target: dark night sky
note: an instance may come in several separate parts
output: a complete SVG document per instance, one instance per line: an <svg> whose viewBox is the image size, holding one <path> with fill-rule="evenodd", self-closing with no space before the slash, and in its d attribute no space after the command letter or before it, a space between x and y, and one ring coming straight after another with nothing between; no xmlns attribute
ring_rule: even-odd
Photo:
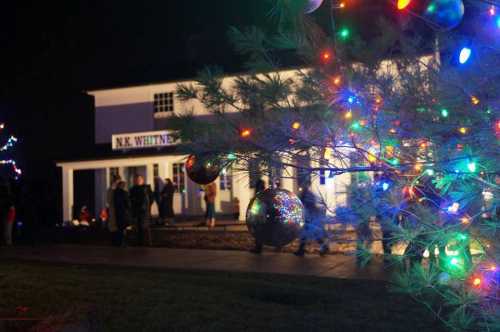
<svg viewBox="0 0 500 332"><path fill-rule="evenodd" d="M103 87L108 87L194 76L204 65L219 64L229 71L238 69L238 59L231 50L225 37L228 26L234 25L239 27L264 23L270 6L267 0L239 0L143 1L111 0L101 1L83 0L79 1L15 1L5 4L0 15L2 54L0 65L0 121L6 121L9 131L20 138L17 156L28 177L44 177L47 172L52 172L55 160L78 157L82 149L91 149L93 136L92 100L84 95L81 91Z"/></svg>
<svg viewBox="0 0 500 332"><path fill-rule="evenodd" d="M33 1L15 2L16 9L3 12L7 35L7 55L12 60L4 63L3 73L8 73L10 88L34 84L33 77L53 87L61 86L66 89L75 90L148 81L180 76L193 75L196 69L204 64L231 63L231 56L223 36L229 25L243 26L263 23L268 7L266 0L249 1L245 0L138 1L119 1L115 0L97 1Z"/></svg>

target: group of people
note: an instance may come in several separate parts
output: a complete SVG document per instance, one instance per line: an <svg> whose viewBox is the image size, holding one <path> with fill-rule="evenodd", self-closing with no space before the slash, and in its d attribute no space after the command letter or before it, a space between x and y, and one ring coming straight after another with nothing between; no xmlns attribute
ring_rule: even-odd
<svg viewBox="0 0 500 332"><path fill-rule="evenodd" d="M137 174L134 178L134 184L128 192L127 187L127 183L117 176L113 179L112 184L107 193L108 227L112 235L112 244L115 246L126 246L126 231L130 225L135 229L137 236L137 245L141 246L146 244L151 245L150 223L151 221L151 207L155 201L154 195L150 186L145 184L144 177ZM173 196L175 191L175 187L170 179L166 179L166 182L160 194L160 217L163 218L173 220L174 215L173 208Z"/></svg>

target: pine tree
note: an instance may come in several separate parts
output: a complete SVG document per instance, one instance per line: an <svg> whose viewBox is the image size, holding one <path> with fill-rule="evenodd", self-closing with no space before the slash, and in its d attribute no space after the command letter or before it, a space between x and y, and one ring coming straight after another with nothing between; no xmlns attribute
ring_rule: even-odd
<svg viewBox="0 0 500 332"><path fill-rule="evenodd" d="M324 5L332 13L328 24L317 23L302 11L307 1L278 0L272 14L277 25L274 31L264 31L254 26L244 30L230 29L229 35L238 51L247 58L247 74L238 76L232 86L225 86L222 70L210 67L200 73L196 85L179 85L178 94L183 100L198 100L219 120L216 125L202 122L191 116L178 117L177 122L180 135L191 153L213 155L241 171L248 171L250 164L262 165L271 177L291 168L312 177L328 172L332 177L347 173L354 176L365 175L365 180L352 182L347 206L337 211L336 218L353 217L361 221L375 219L390 229L391 241L407 243L402 266L392 282L395 290L407 293L431 309L446 325L455 330L498 330L500 326L498 299L499 273L496 266L500 253L498 245L500 165L499 150L500 51L498 39L500 20L495 18L494 2L470 1L471 22L462 29L443 29L433 21L411 13L418 8L403 7L412 1L390 2L392 12L402 8L402 19L378 14L379 20L366 30L374 29L369 38L362 38L362 29L339 25L337 21L350 2L326 1ZM424 265L420 263L427 248L430 256ZM440 10L431 1L425 11ZM295 69L283 70L291 63L296 64ZM311 162L299 163L302 157ZM436 247L440 254L434 258Z"/></svg>

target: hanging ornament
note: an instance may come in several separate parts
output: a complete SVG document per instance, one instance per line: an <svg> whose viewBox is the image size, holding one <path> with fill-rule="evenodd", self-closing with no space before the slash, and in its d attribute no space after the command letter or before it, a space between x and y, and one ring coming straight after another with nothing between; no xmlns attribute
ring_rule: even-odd
<svg viewBox="0 0 500 332"><path fill-rule="evenodd" d="M464 14L464 5L462 0L431 0L427 6L424 13L425 18L442 30L449 30L454 28L460 24L463 18Z"/></svg>
<svg viewBox="0 0 500 332"><path fill-rule="evenodd" d="M250 233L260 242L266 245L281 247L287 245L297 238L304 223L304 208L302 202L295 194L283 189L268 189L257 194L251 201L248 207L246 215L246 222Z"/></svg>
<svg viewBox="0 0 500 332"><path fill-rule="evenodd" d="M306 0L306 4L304 10L304 11L306 14L310 14L318 9L322 4L324 0Z"/></svg>
<svg viewBox="0 0 500 332"><path fill-rule="evenodd" d="M190 179L194 182L201 185L205 185L211 183L218 177L221 170L220 161L216 157L212 156L200 156L190 155L187 160L185 164L187 174Z"/></svg>

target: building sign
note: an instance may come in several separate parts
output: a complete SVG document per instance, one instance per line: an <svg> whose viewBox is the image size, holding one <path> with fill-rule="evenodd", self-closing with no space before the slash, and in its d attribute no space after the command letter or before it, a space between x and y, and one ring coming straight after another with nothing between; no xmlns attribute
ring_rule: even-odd
<svg viewBox="0 0 500 332"><path fill-rule="evenodd" d="M112 135L112 149L115 150L140 149L148 148L161 147L175 145L179 142L173 136L174 132L170 131L156 131L152 132L133 133L127 134Z"/></svg>

